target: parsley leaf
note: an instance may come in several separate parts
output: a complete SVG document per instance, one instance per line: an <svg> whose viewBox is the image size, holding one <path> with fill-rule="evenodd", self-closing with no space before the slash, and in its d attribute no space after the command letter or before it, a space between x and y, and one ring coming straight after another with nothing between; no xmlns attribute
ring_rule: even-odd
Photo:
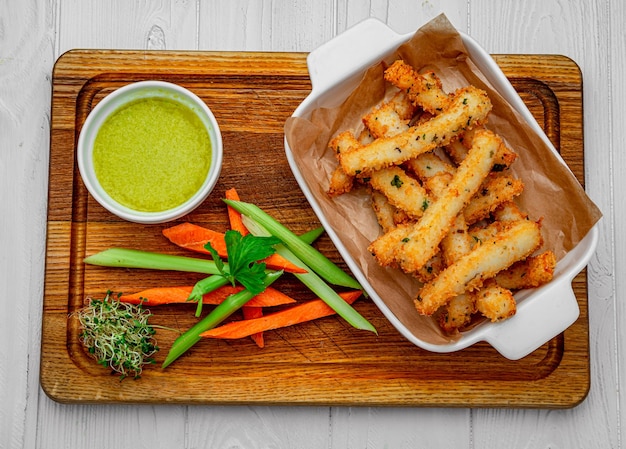
<svg viewBox="0 0 626 449"><path fill-rule="evenodd" d="M261 237L250 234L242 236L240 232L232 230L228 230L225 234L225 239L227 251L228 266L226 266L210 243L205 244L205 248L210 252L221 275L234 285L236 281L242 284L246 289L255 294L263 292L265 288L264 284L266 264L260 261L275 253L275 249L273 246L281 242L277 237Z"/></svg>

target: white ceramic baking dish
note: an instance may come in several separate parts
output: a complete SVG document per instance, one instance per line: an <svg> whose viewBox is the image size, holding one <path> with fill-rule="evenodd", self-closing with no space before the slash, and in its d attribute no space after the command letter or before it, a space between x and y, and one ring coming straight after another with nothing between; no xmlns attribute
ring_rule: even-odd
<svg viewBox="0 0 626 449"><path fill-rule="evenodd" d="M434 352L445 353L461 350L480 341L486 341L505 357L512 360L520 359L561 333L577 320L580 313L578 303L572 288L572 280L587 264L595 250L598 238L597 224L558 264L553 281L539 288L517 293L518 308L515 317L497 323L485 322L463 333L458 340L444 344L433 344L416 337L392 312L368 281L359 265L350 254L325 216L303 176L285 137L286 154L294 175L320 221L355 276L384 315L404 337L419 347ZM321 107L333 107L341 104L361 79L363 74L368 68L389 56L403 43L410 39L414 34L399 35L377 19L368 19L354 26L309 54L307 62L312 85L312 92L293 113L294 117L309 118L312 111ZM491 56L470 37L460 32L463 41L472 59L503 97L518 111L563 163L562 159L517 93Z"/></svg>

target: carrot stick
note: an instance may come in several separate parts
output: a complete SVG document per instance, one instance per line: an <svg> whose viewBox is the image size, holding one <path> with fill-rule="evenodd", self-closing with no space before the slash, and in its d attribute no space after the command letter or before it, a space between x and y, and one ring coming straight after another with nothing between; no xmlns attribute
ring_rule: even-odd
<svg viewBox="0 0 626 449"><path fill-rule="evenodd" d="M263 317L263 309L258 307L254 308L255 307L244 306L242 308L243 316L244 320L258 319ZM264 348L264 336L263 332L258 332L250 335L251 339L256 343L259 348Z"/></svg>
<svg viewBox="0 0 626 449"><path fill-rule="evenodd" d="M119 297L120 302L135 304L142 304L148 306L156 306L170 304L185 303L194 286L182 286L178 287L160 287L148 289L132 294L123 295ZM263 307L268 307L293 303L297 301L289 296L272 287L267 287L263 293L257 295L246 304L246 307L256 308ZM203 296L203 304L218 305L227 297L242 290L244 287L238 286L226 285L204 295Z"/></svg>
<svg viewBox="0 0 626 449"><path fill-rule="evenodd" d="M226 245L224 237L224 233L219 232L187 222L184 222L171 227L163 229L162 234L173 243L180 247L204 254L211 254L205 247L206 243L211 243L211 246L216 250L220 257L227 257Z"/></svg>
<svg viewBox="0 0 626 449"><path fill-rule="evenodd" d="M249 231L244 224L240 213L233 208L227 205L227 208L230 226L231 229L236 230L240 232L242 236L247 234ZM237 201L240 201L239 194L235 188L232 188L225 191L225 198Z"/></svg>
<svg viewBox="0 0 626 449"><path fill-rule="evenodd" d="M211 243L211 245L217 252L220 257L227 257L226 245L223 233L216 231L187 222L183 222L174 226L163 229L162 234L173 243L180 247L203 254L211 254L205 247L206 243ZM306 273L306 270L294 264L277 254L274 254L264 260L268 269L281 270L292 273Z"/></svg>
<svg viewBox="0 0 626 449"><path fill-rule="evenodd" d="M234 339L246 337L256 333L293 325L336 314L336 312L331 308L321 299L314 299L277 312L266 315L260 318L238 321L234 321L216 328L211 329L200 334L201 337L211 338ZM362 292L358 290L340 293L339 294L348 304L352 304L357 299L361 296Z"/></svg>

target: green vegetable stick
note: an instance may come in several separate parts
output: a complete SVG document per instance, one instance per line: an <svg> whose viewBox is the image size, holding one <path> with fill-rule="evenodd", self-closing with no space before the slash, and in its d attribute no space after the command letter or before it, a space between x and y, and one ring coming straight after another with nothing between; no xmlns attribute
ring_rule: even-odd
<svg viewBox="0 0 626 449"><path fill-rule="evenodd" d="M247 290L243 290L230 296L211 311L208 315L187 331L175 340L161 368L166 368L201 339L200 334L216 326L252 299L255 295ZM266 288L279 278L284 273L281 271L274 271L267 274L264 282Z"/></svg>
<svg viewBox="0 0 626 449"><path fill-rule="evenodd" d="M349 304L344 301L330 286L313 271L308 268L295 254L286 247L282 245L277 245L276 248L277 253L294 264L307 270L307 273L294 273L294 276L298 279L352 326L358 329L371 331L377 333L376 329L361 315ZM244 216L242 218L244 223L251 233L259 235L265 235L269 232L251 218Z"/></svg>
<svg viewBox="0 0 626 449"><path fill-rule="evenodd" d="M308 244L311 244L317 240L321 235L324 231L324 229L321 225L320 227L310 230L298 237L304 242Z"/></svg>
<svg viewBox="0 0 626 449"><path fill-rule="evenodd" d="M135 268L192 272L208 274L220 274L213 260L202 259L151 252L132 249L120 248L110 248L85 258L84 262L88 264L110 267Z"/></svg>
<svg viewBox="0 0 626 449"><path fill-rule="evenodd" d="M224 199L227 204L242 214L252 219L258 223L272 235L280 239L284 244L288 248L308 267L314 271L321 277L331 284L362 290L362 286L352 277L345 272L316 249L303 241L298 236L254 204Z"/></svg>
<svg viewBox="0 0 626 449"><path fill-rule="evenodd" d="M114 247L89 256L83 260L87 264L110 267L127 268L135 268L165 270L192 272L208 274L220 274L213 260L201 259L183 256L172 255L125 248L118 248ZM305 243L310 244L320 236L323 231L323 227L318 227L306 233L299 237Z"/></svg>
<svg viewBox="0 0 626 449"><path fill-rule="evenodd" d="M211 275L209 277L202 279L195 284L187 300L191 302L197 302L197 306L195 316L199 317L202 311L203 301L203 295L213 291L229 283L228 279L219 275Z"/></svg>

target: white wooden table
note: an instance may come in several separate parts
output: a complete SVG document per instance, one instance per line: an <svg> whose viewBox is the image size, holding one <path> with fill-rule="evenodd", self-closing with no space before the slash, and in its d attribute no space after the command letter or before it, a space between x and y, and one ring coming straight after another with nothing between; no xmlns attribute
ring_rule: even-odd
<svg viewBox="0 0 626 449"><path fill-rule="evenodd" d="M237 448L622 448L625 396L620 374L626 367L625 307L619 298L626 293L624 278L613 275L626 265L625 240L619 230L626 219L626 208L622 196L626 185L625 118L626 38L626 3L621 0L412 0L297 0L172 0L150 1L122 0L0 0L0 287L0 448L109 448L114 447ZM592 387L586 400L575 409L558 410L381 408L61 405L49 399L38 386L45 250L50 118L51 71L57 57L72 48L295 51L308 52L364 18L378 17L399 33L408 33L443 11L459 30L469 33L491 53L543 53L568 55L581 66L584 82L586 187L589 194L603 212L598 249L589 266L589 301Z"/></svg>

